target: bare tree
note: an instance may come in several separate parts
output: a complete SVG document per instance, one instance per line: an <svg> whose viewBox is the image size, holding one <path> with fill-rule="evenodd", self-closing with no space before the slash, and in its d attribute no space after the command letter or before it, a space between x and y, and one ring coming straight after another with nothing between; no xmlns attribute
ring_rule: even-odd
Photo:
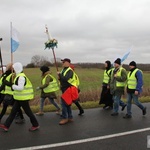
<svg viewBox="0 0 150 150"><path fill-rule="evenodd" d="M49 62L48 57L36 55L31 58L31 63L34 64L35 67L38 67L44 65L51 66L52 65L50 61Z"/></svg>
<svg viewBox="0 0 150 150"><path fill-rule="evenodd" d="M33 56L31 59L31 63L33 63L36 67L39 66L41 60L41 56L37 55Z"/></svg>

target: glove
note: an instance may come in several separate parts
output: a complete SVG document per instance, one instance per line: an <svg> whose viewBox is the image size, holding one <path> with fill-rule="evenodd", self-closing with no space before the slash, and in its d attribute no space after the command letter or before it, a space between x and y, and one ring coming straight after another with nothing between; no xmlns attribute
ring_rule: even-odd
<svg viewBox="0 0 150 150"><path fill-rule="evenodd" d="M37 87L36 90L40 90L40 87Z"/></svg>

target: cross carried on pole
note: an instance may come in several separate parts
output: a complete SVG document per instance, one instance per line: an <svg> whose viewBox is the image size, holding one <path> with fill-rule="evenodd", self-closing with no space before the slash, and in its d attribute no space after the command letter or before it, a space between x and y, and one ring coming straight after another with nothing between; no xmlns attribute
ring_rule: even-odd
<svg viewBox="0 0 150 150"><path fill-rule="evenodd" d="M48 28L49 27L45 26L46 32L48 39L47 43L46 41L45 44L45 50L47 48L52 49L54 60L56 69L58 72L57 60L56 62L56 57L55 53L54 48L57 47L58 42L57 41L56 39L52 39L52 38L48 30Z"/></svg>

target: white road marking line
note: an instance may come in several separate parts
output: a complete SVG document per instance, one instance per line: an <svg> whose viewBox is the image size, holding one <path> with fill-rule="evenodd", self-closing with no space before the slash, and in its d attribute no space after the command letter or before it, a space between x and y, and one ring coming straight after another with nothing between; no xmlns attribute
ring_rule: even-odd
<svg viewBox="0 0 150 150"><path fill-rule="evenodd" d="M150 128L143 128L145 129L141 129L130 131L119 133L108 135L96 137L90 138L79 140L64 142L60 143L52 144L37 146L23 148L13 149L10 150L36 150L41 149L52 148L61 146L65 146L70 145L83 143L90 142L94 141L107 139L117 137L128 135L137 133L142 132L149 131L150 129Z"/></svg>

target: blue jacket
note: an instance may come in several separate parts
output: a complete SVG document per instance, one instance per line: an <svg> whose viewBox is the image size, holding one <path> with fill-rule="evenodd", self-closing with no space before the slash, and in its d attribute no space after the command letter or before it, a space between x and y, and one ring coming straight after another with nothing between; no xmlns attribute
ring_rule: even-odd
<svg viewBox="0 0 150 150"><path fill-rule="evenodd" d="M139 69L136 73L137 82L136 91L139 91L141 93L142 92L143 82L143 75L141 71Z"/></svg>

